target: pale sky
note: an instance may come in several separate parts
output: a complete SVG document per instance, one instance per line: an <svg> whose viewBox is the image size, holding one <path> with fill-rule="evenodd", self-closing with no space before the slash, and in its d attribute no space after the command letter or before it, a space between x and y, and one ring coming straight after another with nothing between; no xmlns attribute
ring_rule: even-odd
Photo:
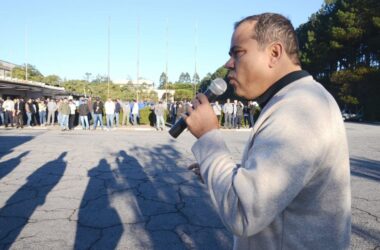
<svg viewBox="0 0 380 250"><path fill-rule="evenodd" d="M323 0L302 1L298 0L281 1L277 0L268 1L258 0L214 0L208 1L172 0L152 1L146 0L67 0L63 1L41 0L13 0L1 2L0 10L1 20L0 59L21 65L27 62L35 66L44 75L57 74L63 79L85 79L85 72L91 72L92 78L99 74L106 76L108 71L108 25L110 29L110 80L136 79L137 75L155 81L157 87L160 76L168 63L169 81L177 81L181 72L188 72L192 77L196 66L201 79L208 73L212 73L228 59L228 52L234 22L247 16L264 12L276 12L288 17L296 28L307 21L310 16L321 8ZM139 53L139 67L136 66Z"/></svg>

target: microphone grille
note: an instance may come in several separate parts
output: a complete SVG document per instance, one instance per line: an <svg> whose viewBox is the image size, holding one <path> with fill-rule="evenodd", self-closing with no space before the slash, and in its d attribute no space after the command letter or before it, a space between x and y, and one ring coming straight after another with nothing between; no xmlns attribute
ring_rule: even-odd
<svg viewBox="0 0 380 250"><path fill-rule="evenodd" d="M213 94L217 96L221 95L226 91L227 87L227 83L221 78L217 78L213 80L210 85L209 88L212 92Z"/></svg>

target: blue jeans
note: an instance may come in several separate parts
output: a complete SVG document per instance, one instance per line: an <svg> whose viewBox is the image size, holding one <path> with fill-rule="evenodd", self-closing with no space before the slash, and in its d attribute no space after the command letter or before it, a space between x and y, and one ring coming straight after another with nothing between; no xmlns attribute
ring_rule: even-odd
<svg viewBox="0 0 380 250"><path fill-rule="evenodd" d="M253 114L249 114L250 123L250 127L253 127L254 123L254 115Z"/></svg>
<svg viewBox="0 0 380 250"><path fill-rule="evenodd" d="M107 128L112 128L113 126L114 114L106 114L106 118Z"/></svg>
<svg viewBox="0 0 380 250"><path fill-rule="evenodd" d="M102 114L95 114L94 112L94 124L93 128L96 129L98 121L99 121L101 128L103 129Z"/></svg>
<svg viewBox="0 0 380 250"><path fill-rule="evenodd" d="M133 120L133 125L136 126L138 125L137 120L138 114L132 114Z"/></svg>
<svg viewBox="0 0 380 250"><path fill-rule="evenodd" d="M87 129L89 129L89 124L87 115L83 116L80 116L80 120L82 127L82 128Z"/></svg>
<svg viewBox="0 0 380 250"><path fill-rule="evenodd" d="M119 125L119 113L115 113L114 116L115 114L115 119L116 121L115 126L118 127Z"/></svg>
<svg viewBox="0 0 380 250"><path fill-rule="evenodd" d="M231 128L232 124L232 114L230 113L225 113L224 120L224 127L227 128Z"/></svg>
<svg viewBox="0 0 380 250"><path fill-rule="evenodd" d="M69 120L69 115L66 115L62 114L61 117L61 128L64 129L69 129L69 124L68 126Z"/></svg>
<svg viewBox="0 0 380 250"><path fill-rule="evenodd" d="M61 124L62 116L63 115L59 112L58 111L57 120L58 124Z"/></svg>
<svg viewBox="0 0 380 250"><path fill-rule="evenodd" d="M4 113L2 112L0 113L0 117L1 123L0 124L4 125L5 123L4 117Z"/></svg>
<svg viewBox="0 0 380 250"><path fill-rule="evenodd" d="M39 114L40 125L44 125L46 122L46 111L40 111Z"/></svg>
<svg viewBox="0 0 380 250"><path fill-rule="evenodd" d="M28 112L26 113L27 117L27 126L31 126L31 123L30 125L32 117L32 113Z"/></svg>

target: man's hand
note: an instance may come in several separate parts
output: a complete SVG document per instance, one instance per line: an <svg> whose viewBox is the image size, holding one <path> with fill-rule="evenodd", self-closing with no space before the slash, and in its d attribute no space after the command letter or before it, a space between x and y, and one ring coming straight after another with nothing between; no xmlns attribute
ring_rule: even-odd
<svg viewBox="0 0 380 250"><path fill-rule="evenodd" d="M204 94L198 94L193 101L193 108L189 106L189 115L184 115L184 118L187 124L187 127L192 134L197 138L199 138L206 133L214 129L219 128L218 120L207 98Z"/></svg>
<svg viewBox="0 0 380 250"><path fill-rule="evenodd" d="M200 167L198 163L194 163L192 164L187 168L190 170L192 170L195 175L197 175L201 182L204 183L204 181L200 173Z"/></svg>

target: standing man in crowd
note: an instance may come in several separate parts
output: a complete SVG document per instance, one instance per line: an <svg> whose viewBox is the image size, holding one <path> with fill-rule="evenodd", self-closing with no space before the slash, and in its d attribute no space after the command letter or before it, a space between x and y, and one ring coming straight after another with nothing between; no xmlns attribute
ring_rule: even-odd
<svg viewBox="0 0 380 250"><path fill-rule="evenodd" d="M69 102L70 113L69 118L69 130L73 130L74 128L75 123L76 109L76 105L73 99L70 99Z"/></svg>
<svg viewBox="0 0 380 250"><path fill-rule="evenodd" d="M156 118L156 129L159 130L165 130L165 123L164 119L165 107L161 100L159 103L154 106L154 111Z"/></svg>
<svg viewBox="0 0 380 250"><path fill-rule="evenodd" d="M91 95L90 97L88 97L87 103L89 111L89 115L88 113L89 118L87 119L92 120L92 122L94 122L94 118L93 103ZM91 122L88 123L91 124Z"/></svg>
<svg viewBox="0 0 380 250"><path fill-rule="evenodd" d="M115 104L112 100L111 98L108 98L107 102L106 100L104 107L105 105L106 120L106 124L107 130L112 129L113 127L114 118L115 108Z"/></svg>
<svg viewBox="0 0 380 250"><path fill-rule="evenodd" d="M81 125L83 130L88 130L90 129L89 124L88 118L89 110L88 106L84 98L81 98L80 100L80 104L78 108L79 118Z"/></svg>
<svg viewBox="0 0 380 250"><path fill-rule="evenodd" d="M215 101L215 102L212 106L215 114L217 117L219 125L220 125L221 116L221 112L222 110L221 106L220 106L218 101Z"/></svg>
<svg viewBox="0 0 380 250"><path fill-rule="evenodd" d="M48 112L47 121L47 125L54 125L55 121L55 113L57 109L57 105L54 99L49 99L48 97L47 102L47 108Z"/></svg>
<svg viewBox="0 0 380 250"><path fill-rule="evenodd" d="M119 127L120 123L119 121L121 109L122 109L121 107L121 103L120 99L116 99L115 102L115 126L118 127Z"/></svg>
<svg viewBox="0 0 380 250"><path fill-rule="evenodd" d="M250 128L253 127L255 120L254 115L255 117L255 113L259 110L259 106L257 102L255 101L250 101L248 107L249 112L249 116Z"/></svg>
<svg viewBox="0 0 380 250"><path fill-rule="evenodd" d="M232 120L233 106L231 102L230 104L230 99L227 99L226 103L223 105L224 121L224 128L229 128L229 130L232 126Z"/></svg>
<svg viewBox="0 0 380 250"><path fill-rule="evenodd" d="M6 100L3 104L3 108L5 116L5 127L9 127L8 126L10 123L11 127L14 127L13 121L14 105L14 101L8 96Z"/></svg>
<svg viewBox="0 0 380 250"><path fill-rule="evenodd" d="M61 127L62 131L68 131L69 129L69 118L71 111L69 103L67 98L64 98L63 101L60 106L61 118Z"/></svg>
<svg viewBox="0 0 380 250"><path fill-rule="evenodd" d="M20 97L15 104L15 108L14 106L15 111L16 127L17 128L23 128L24 126L24 122L25 106L25 102L23 98L21 97Z"/></svg>
<svg viewBox="0 0 380 250"><path fill-rule="evenodd" d="M38 105L39 115L39 122L40 126L45 126L46 122L46 112L47 108L44 98L40 98L42 99L39 99L37 105Z"/></svg>
<svg viewBox="0 0 380 250"><path fill-rule="evenodd" d="M217 119L205 95L199 93L194 101L195 109L190 109L190 114L185 116L189 131L198 139L191 149L200 165L193 165L192 168L199 171L210 193L210 197L224 224L234 235L234 249L350 249L351 207L350 175L348 149L345 130L339 108L333 97L305 71L301 70L296 34L289 20L279 14L265 13L260 15L250 16L237 23L231 41L230 58L224 66L229 70L228 78L236 94L249 100L256 99L262 108L242 156L241 165L235 164L218 128Z"/></svg>
<svg viewBox="0 0 380 250"><path fill-rule="evenodd" d="M122 122L122 126L127 125L125 126L129 126L130 123L129 122L131 109L130 102L126 99L122 104L123 115Z"/></svg>
<svg viewBox="0 0 380 250"><path fill-rule="evenodd" d="M133 125L136 126L138 125L139 107L137 100L134 100L132 106L132 113L133 121Z"/></svg>
<svg viewBox="0 0 380 250"><path fill-rule="evenodd" d="M96 129L97 125L98 121L102 130L103 128L103 123L102 118L103 112L104 106L103 108L103 103L101 102L99 97L97 97L96 100L93 105L94 117L94 122L93 126L94 130Z"/></svg>

